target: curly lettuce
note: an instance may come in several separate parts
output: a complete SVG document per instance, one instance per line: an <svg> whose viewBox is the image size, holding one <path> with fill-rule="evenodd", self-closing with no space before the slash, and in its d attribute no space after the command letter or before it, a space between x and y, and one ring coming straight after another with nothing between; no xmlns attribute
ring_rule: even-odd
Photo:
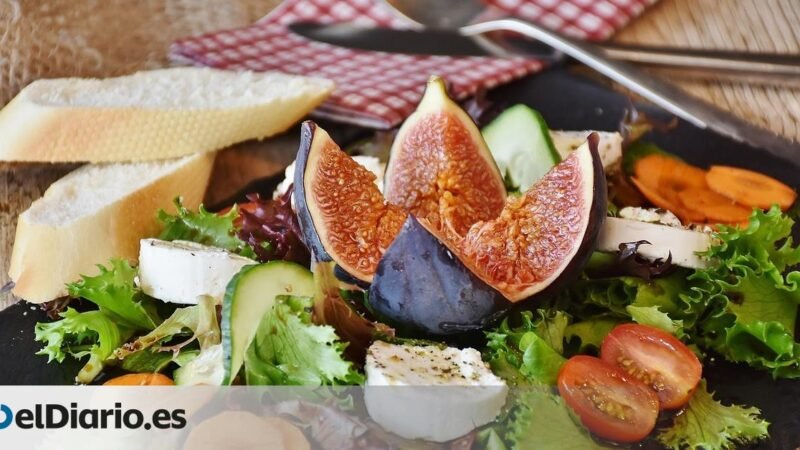
<svg viewBox="0 0 800 450"><path fill-rule="evenodd" d="M520 391L513 410L507 423L505 436L510 448L521 450L594 450L609 449L613 447L602 445L595 441L587 430L574 419L562 398L544 389L539 388Z"/></svg>
<svg viewBox="0 0 800 450"><path fill-rule="evenodd" d="M101 312L118 323L131 328L142 330L152 330L159 321L154 302L137 288L134 281L138 271L125 260L117 259L112 259L108 266L98 265L101 274L94 276L82 275L81 280L67 285L68 292L71 297L84 298L97 305Z"/></svg>
<svg viewBox="0 0 800 450"><path fill-rule="evenodd" d="M484 356L494 371L512 384L532 384L555 385L559 370L567 360L562 356L565 332L569 322L568 316L560 311L549 313L539 310L536 319L531 311L521 312L519 326L511 327L507 318L497 329L486 333L488 342L486 351Z"/></svg>
<svg viewBox="0 0 800 450"><path fill-rule="evenodd" d="M137 331L149 331L156 327L160 320L157 314L153 300L142 293L135 285L136 270L126 260L112 259L108 266L98 265L101 274L94 276L82 276L81 280L67 285L69 296L83 298L97 305L98 310L79 313L73 309L69 308L59 314L60 320L35 324L35 340L45 344L44 348L36 354L48 356L48 362L52 361L63 362L67 355L76 359L89 358L77 376L77 382L86 383L92 382L106 364L112 360L113 352Z"/></svg>
<svg viewBox="0 0 800 450"><path fill-rule="evenodd" d="M244 209L240 210L241 226L236 235L253 249L259 261L264 262L274 260L292 261L304 265L308 265L310 261L310 254L303 240L299 222L291 204L292 189L288 189L284 194L275 199L263 200L257 193L246 196L252 206L250 210Z"/></svg>
<svg viewBox="0 0 800 450"><path fill-rule="evenodd" d="M201 204L196 213L183 206L181 198L177 198L173 201L178 214L172 215L163 210L158 210L157 217L164 227L158 239L170 241L179 240L184 240L228 250L246 257L255 258L256 254L252 247L236 235L239 229L237 223L240 219L239 208L235 204L230 210L223 214L209 212Z"/></svg>
<svg viewBox="0 0 800 450"><path fill-rule="evenodd" d="M150 332L123 346L115 351L115 356L119 359L125 359L136 353L151 349L158 351L166 350L177 351L196 341L201 351L205 350L214 345L220 344L221 338L214 299L207 296L202 296L197 305L176 309L171 316ZM174 342L179 339L182 342Z"/></svg>
<svg viewBox="0 0 800 450"><path fill-rule="evenodd" d="M112 356L115 349L121 345L132 333L132 329L121 327L111 318L99 310L80 313L72 308L68 308L60 314L61 320L55 322L37 323L35 327L35 340L44 343L44 347L35 354L48 356L48 363L54 361L61 363L68 355L76 359L89 358L76 377L77 381L81 383L90 383L99 373L105 364Z"/></svg>
<svg viewBox="0 0 800 450"><path fill-rule="evenodd" d="M748 226L744 228L721 226L716 235L719 242L711 247L705 255L713 262L709 268L697 271L690 277L691 291L682 298L690 304L705 308L702 318L691 332L698 343L719 353L727 359L771 372L774 377L800 378L800 346L794 334L800 297L800 271L792 269L800 263L800 247L795 245L790 234L795 222L776 207L767 212L756 210L751 217Z"/></svg>
<svg viewBox="0 0 800 450"><path fill-rule="evenodd" d="M713 398L713 393L708 392L705 380L703 380L683 413L675 417L674 421L670 427L661 431L656 439L669 449L678 450L727 450L758 441L767 437L769 423L760 417L760 410L754 407L744 407L736 405L725 406Z"/></svg>
<svg viewBox="0 0 800 450"><path fill-rule="evenodd" d="M247 351L245 357L246 380L248 385L355 385L364 383L363 377L343 355L346 344L339 340L334 328L328 325L316 325L312 322L311 313L313 299L309 297L285 296L278 296L271 310L262 318L253 341Z"/></svg>

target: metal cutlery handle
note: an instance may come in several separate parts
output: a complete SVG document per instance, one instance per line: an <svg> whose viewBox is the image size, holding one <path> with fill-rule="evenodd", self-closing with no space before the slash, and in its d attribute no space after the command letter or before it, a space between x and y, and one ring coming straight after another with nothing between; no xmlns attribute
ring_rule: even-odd
<svg viewBox="0 0 800 450"><path fill-rule="evenodd" d="M654 66L676 68L684 68L719 71L721 73L732 71L745 74L759 74L793 78L800 78L800 57L793 55L771 54L760 54L748 52L723 51L696 49L683 49L643 46L611 44L603 44L598 46L607 58Z"/></svg>
<svg viewBox="0 0 800 450"><path fill-rule="evenodd" d="M767 130L757 127L685 93L675 86L660 80L624 62L610 60L599 47L589 43L579 42L533 24L514 19L502 19L478 23L460 28L462 34L472 36L497 31L513 31L537 40L577 60L673 114L701 128L709 128L741 142L748 142L759 146L781 158L791 160L796 158L797 147L787 140Z"/></svg>

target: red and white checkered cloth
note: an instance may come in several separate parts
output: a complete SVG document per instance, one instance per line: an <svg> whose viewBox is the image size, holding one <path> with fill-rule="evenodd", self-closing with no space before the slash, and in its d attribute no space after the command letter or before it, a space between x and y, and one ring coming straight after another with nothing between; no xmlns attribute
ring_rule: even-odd
<svg viewBox="0 0 800 450"><path fill-rule="evenodd" d="M449 81L453 94L460 99L471 95L481 88L490 88L542 69L543 64L535 60L519 58L460 57L408 55L347 49L307 39L291 32L286 26L297 21L315 21L321 23L349 22L365 26L408 28L415 24L396 16L380 0L285 0L278 8L252 26L182 39L171 45L170 54L174 60L225 69L262 71L275 70L287 73L322 77L334 80L336 84L335 92L314 114L318 116L374 128L392 128L401 122L416 108L429 75L437 74ZM576 37L597 40L606 38L656 0L485 0L494 7Z"/></svg>

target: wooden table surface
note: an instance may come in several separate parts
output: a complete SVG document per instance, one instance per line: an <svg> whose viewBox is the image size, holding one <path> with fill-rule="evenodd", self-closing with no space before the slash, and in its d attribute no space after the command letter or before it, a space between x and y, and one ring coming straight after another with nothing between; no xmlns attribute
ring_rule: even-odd
<svg viewBox="0 0 800 450"><path fill-rule="evenodd" d="M800 0L661 0L641 17L630 24L613 38L619 42L757 51L800 53ZM690 92L740 116L793 139L800 139L800 89L736 83L679 80L678 84ZM6 271L12 245L17 215L45 190L49 184L67 171L67 166L0 166L0 287L8 281ZM145 60L127 60L128 68L152 67L160 62L153 54L159 55L173 37L163 34L165 24L158 25L165 41L154 45L152 40L143 40L142 35L148 15L137 18L126 13L128 24L136 21L139 33L134 42L147 42L151 48L148 54L132 52L127 57L149 58ZM239 0L247 6L238 8L235 15L227 14L224 25L229 27L244 25L276 4L277 0ZM20 41L20 36L0 33L0 48ZM238 2L213 0L215 11L220 13ZM14 301L8 293L0 295L0 309ZM196 32L203 31L203 27L193 21L191 31ZM158 0L150 0L142 3L156 9ZM58 8L50 8L47 12L37 11L44 14L58 13ZM5 73L12 72L14 67L5 67L6 71L0 74L0 82ZM176 35L187 34L181 28L173 31ZM262 158L272 153L255 151ZM266 161L263 167L278 167ZM250 161L254 155L247 153L246 159ZM119 3L119 0L110 0L106 4ZM174 11L175 17L186 17ZM4 10L0 6L0 20ZM4 67L0 57L0 71ZM98 70L96 64L89 70Z"/></svg>

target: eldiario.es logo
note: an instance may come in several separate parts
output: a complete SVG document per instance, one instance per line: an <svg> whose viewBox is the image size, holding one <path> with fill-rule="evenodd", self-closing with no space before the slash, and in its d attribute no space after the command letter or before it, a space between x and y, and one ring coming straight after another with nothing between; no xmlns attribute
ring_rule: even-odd
<svg viewBox="0 0 800 450"><path fill-rule="evenodd" d="M0 430L5 429L14 424L18 428L25 430L30 429L58 429L62 428L81 429L141 429L150 430L151 428L162 429L181 429L186 426L185 409L170 410L164 409L156 409L148 421L145 416L139 409L123 409L122 403L114 403L114 408L96 409L89 408L85 409L79 408L77 403L71 403L69 408L59 404L36 404L33 409L20 409L15 412L7 405L0 403Z"/></svg>
<svg viewBox="0 0 800 450"><path fill-rule="evenodd" d="M0 419L0 430L4 429L9 427L13 421L13 414L12 410L8 406L4 404L0 404L0 413L4 415L1 421Z"/></svg>

